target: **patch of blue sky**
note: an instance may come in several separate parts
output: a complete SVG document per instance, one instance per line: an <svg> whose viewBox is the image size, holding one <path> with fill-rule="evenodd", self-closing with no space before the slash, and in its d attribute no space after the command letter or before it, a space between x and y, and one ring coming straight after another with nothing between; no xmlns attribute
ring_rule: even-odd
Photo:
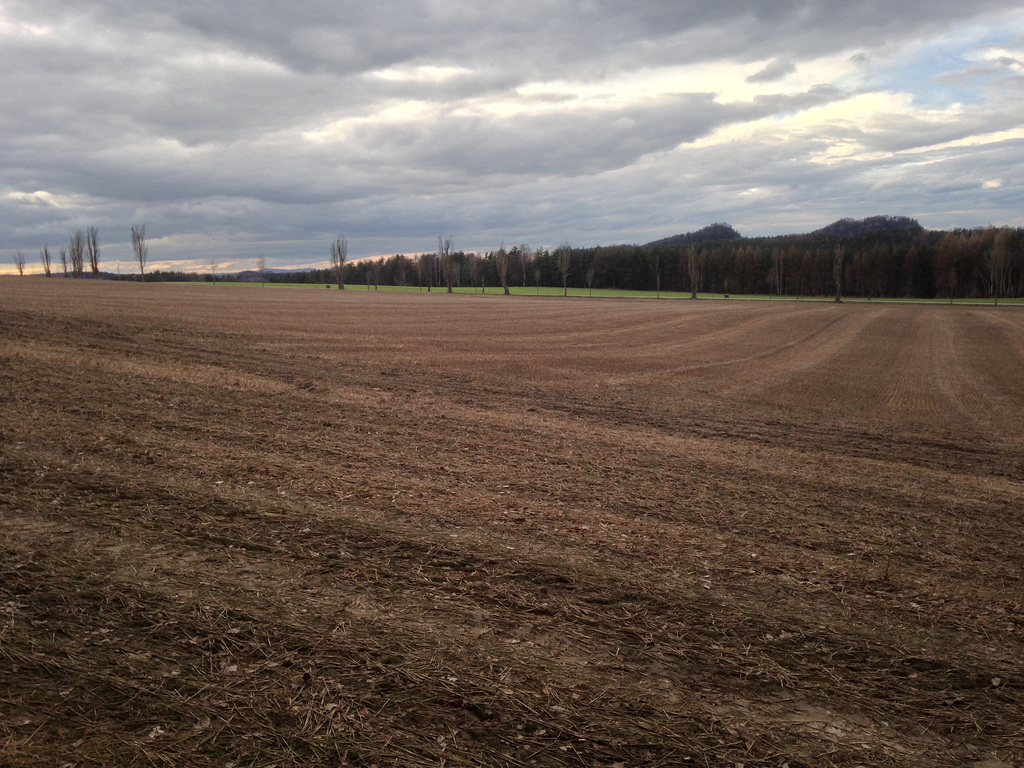
<svg viewBox="0 0 1024 768"><path fill-rule="evenodd" d="M873 72L868 84L871 89L895 93L910 93L914 107L928 109L943 109L959 104L965 106L984 104L985 96L977 77L968 75L976 63L970 55L975 49L974 45L957 50L941 49L918 49L888 62Z"/></svg>
<svg viewBox="0 0 1024 768"><path fill-rule="evenodd" d="M1024 21L1024 14L1016 11L965 26L940 37L919 41L904 48L893 56L878 60L875 67L868 66L867 87L888 92L910 93L914 106L925 109L943 109L956 105L969 106L985 104L988 93L986 86L1003 74L1000 67L991 65L985 52L994 48L1017 48L1021 45L1020 22Z"/></svg>

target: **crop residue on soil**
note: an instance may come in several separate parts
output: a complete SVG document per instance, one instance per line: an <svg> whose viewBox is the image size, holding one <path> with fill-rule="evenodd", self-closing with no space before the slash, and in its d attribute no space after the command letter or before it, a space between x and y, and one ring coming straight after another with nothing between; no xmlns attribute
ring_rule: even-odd
<svg viewBox="0 0 1024 768"><path fill-rule="evenodd" d="M0 280L0 762L5 765L702 766L1015 766L1024 763L1024 497L1024 312L1016 309L777 302L627 301L186 286L13 278Z"/></svg>

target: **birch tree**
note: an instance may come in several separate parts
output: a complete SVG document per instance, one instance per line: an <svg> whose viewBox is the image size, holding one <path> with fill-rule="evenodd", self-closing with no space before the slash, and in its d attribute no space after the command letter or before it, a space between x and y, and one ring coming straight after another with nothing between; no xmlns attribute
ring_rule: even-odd
<svg viewBox="0 0 1024 768"><path fill-rule="evenodd" d="M690 298L694 300L698 298L697 294L699 289L703 264L703 254L699 252L695 246L691 245L687 248L686 261L687 269L690 282L691 293Z"/></svg>
<svg viewBox="0 0 1024 768"><path fill-rule="evenodd" d="M563 286L563 296L567 296L567 282L571 265L571 260L572 252L568 241L564 241L559 247L556 253L556 264L562 278Z"/></svg>
<svg viewBox="0 0 1024 768"><path fill-rule="evenodd" d="M988 276L989 288L996 306L1001 295L1005 295L1009 276L1010 256L1009 241L1013 231L1009 229L1002 229L996 236L986 258L985 265Z"/></svg>

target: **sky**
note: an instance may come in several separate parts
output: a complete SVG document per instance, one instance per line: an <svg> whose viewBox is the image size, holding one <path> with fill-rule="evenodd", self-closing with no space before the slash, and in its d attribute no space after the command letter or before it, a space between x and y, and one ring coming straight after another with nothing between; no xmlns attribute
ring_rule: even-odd
<svg viewBox="0 0 1024 768"><path fill-rule="evenodd" d="M176 0L0 0L0 272L11 273L16 250L25 253L29 271L41 271L39 251L46 244L54 254L76 230L98 227L103 270L134 272L130 226L146 224L150 269L247 269L261 256L271 268L326 266L331 240L344 233L351 258L435 250L438 236L451 237L457 250L484 252L520 242L535 247L640 243L726 221L748 236L809 232L843 217L910 215L929 229L1024 224L1024 9L1004 0L772 0L520 0L514 4L460 0L303 0Z"/></svg>

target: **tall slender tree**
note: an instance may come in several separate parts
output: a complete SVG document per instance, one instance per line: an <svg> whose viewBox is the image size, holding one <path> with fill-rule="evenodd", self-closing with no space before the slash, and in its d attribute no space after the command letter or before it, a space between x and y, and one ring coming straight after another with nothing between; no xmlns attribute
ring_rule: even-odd
<svg viewBox="0 0 1024 768"><path fill-rule="evenodd" d="M52 259L47 244L40 252L40 257L46 278L51 276L51 267Z"/></svg>
<svg viewBox="0 0 1024 768"><path fill-rule="evenodd" d="M772 268L771 275L773 284L771 287L779 296L783 296L783 289L785 282L785 276L787 264L787 254L780 248L775 248L772 252Z"/></svg>
<svg viewBox="0 0 1024 768"><path fill-rule="evenodd" d="M344 235L340 235L331 243L331 265L334 272L338 288L343 290L345 288L344 281L344 269L347 258L348 248L348 243Z"/></svg>
<svg viewBox="0 0 1024 768"><path fill-rule="evenodd" d="M985 260L985 265L988 276L989 288L993 298L993 303L997 305L1000 297L1005 294L1009 277L1010 255L1010 240L1012 236L1012 230L1005 228L999 231L996 235Z"/></svg>
<svg viewBox="0 0 1024 768"><path fill-rule="evenodd" d="M528 281L527 274L533 258L533 254L528 244L523 243L513 249L517 252L522 274L522 285L525 289Z"/></svg>
<svg viewBox="0 0 1024 768"><path fill-rule="evenodd" d="M446 285L448 293L453 293L453 285L456 278L456 266L451 237L445 238L438 236L438 245L437 258L441 269L441 273Z"/></svg>
<svg viewBox="0 0 1024 768"><path fill-rule="evenodd" d="M481 293L485 293L485 285L483 277L484 272L482 268L482 260L475 252L469 254L467 258L470 280L474 287L479 285L481 289Z"/></svg>
<svg viewBox="0 0 1024 768"><path fill-rule="evenodd" d="M144 278L144 271L148 258L148 246L146 242L145 224L140 225L131 225L131 236L132 244L135 260L140 270L140 280Z"/></svg>
<svg viewBox="0 0 1024 768"><path fill-rule="evenodd" d="M690 281L691 294L689 298L694 299L698 298L697 294L699 289L703 264L704 260L703 255L695 246L691 245L687 248L686 257L686 262L688 274Z"/></svg>
<svg viewBox="0 0 1024 768"><path fill-rule="evenodd" d="M19 249L14 256L14 263L19 275L23 276L26 262L26 258L23 252L22 253Z"/></svg>
<svg viewBox="0 0 1024 768"><path fill-rule="evenodd" d="M588 290L589 297L592 297L593 284L596 276L596 265L593 260L585 272L584 277ZM660 290L659 292L659 298L660 296Z"/></svg>
<svg viewBox="0 0 1024 768"><path fill-rule="evenodd" d="M572 253L571 247L567 241L563 241L556 252L556 261L557 267L561 275L563 284L563 296L567 296L567 283L571 265Z"/></svg>
<svg viewBox="0 0 1024 768"><path fill-rule="evenodd" d="M100 250L98 240L98 229L93 226L87 228L86 235L86 249L88 254L89 264L94 277L98 277L99 273L99 263Z"/></svg>
<svg viewBox="0 0 1024 768"><path fill-rule="evenodd" d="M79 278L83 276L84 272L85 234L80 230L71 236L69 244L69 253L71 261L72 273L74 277Z"/></svg>
<svg viewBox="0 0 1024 768"><path fill-rule="evenodd" d="M510 262L509 252L505 248L503 242L501 246L494 254L494 261L499 280L503 289L504 295L510 295L508 283L509 262Z"/></svg>
<svg viewBox="0 0 1024 768"><path fill-rule="evenodd" d="M375 291L379 290L380 279L381 275L382 263L382 259L372 259L370 266L370 270L374 285L374 289Z"/></svg>

